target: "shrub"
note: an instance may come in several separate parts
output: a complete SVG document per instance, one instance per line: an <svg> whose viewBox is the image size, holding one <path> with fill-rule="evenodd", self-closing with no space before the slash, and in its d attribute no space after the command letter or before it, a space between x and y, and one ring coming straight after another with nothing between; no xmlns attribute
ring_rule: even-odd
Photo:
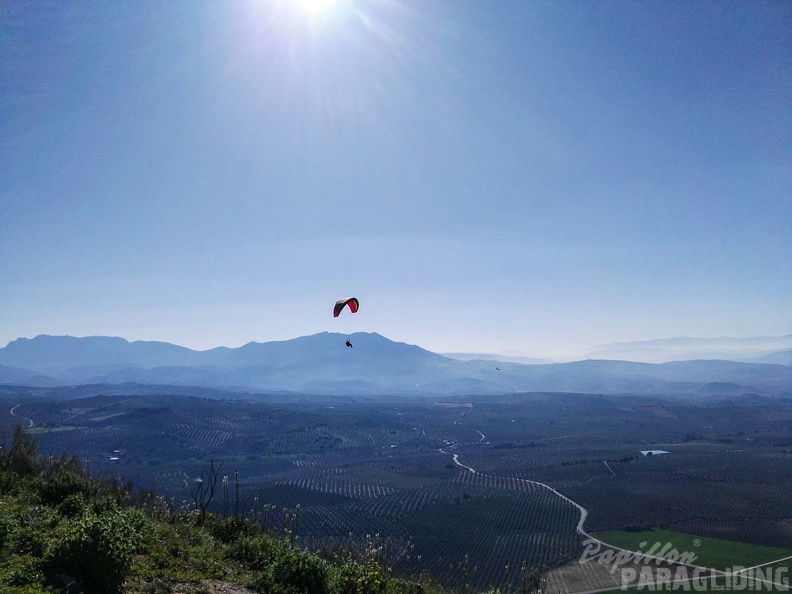
<svg viewBox="0 0 792 594"><path fill-rule="evenodd" d="M38 488L39 496L42 503L52 506L56 506L60 504L71 495L82 495L89 496L94 493L95 488L89 479L70 470L62 470L51 476L46 480L40 482Z"/></svg>
<svg viewBox="0 0 792 594"><path fill-rule="evenodd" d="M424 594L425 590L423 586L417 583L401 579L390 579L386 584L385 590L386 594Z"/></svg>
<svg viewBox="0 0 792 594"><path fill-rule="evenodd" d="M269 594L325 594L329 591L327 587L328 577L328 563L307 552L284 548L280 549L272 564L262 573L256 581L255 586L259 591Z"/></svg>
<svg viewBox="0 0 792 594"><path fill-rule="evenodd" d="M45 572L51 580L56 576L65 574L78 580L86 591L101 594L110 594L118 591L130 567L146 517L138 510L127 509L109 513L99 516L89 513L70 523L63 531L60 537L47 556L45 567Z"/></svg>
<svg viewBox="0 0 792 594"><path fill-rule="evenodd" d="M40 557L44 555L46 547L46 542L44 534L39 526L31 525L27 525L16 530L13 534L9 544L12 551L17 554L25 554Z"/></svg>
<svg viewBox="0 0 792 594"><path fill-rule="evenodd" d="M97 515L101 515L118 510L119 506L115 498L108 496L101 497L95 497L91 503L91 511Z"/></svg>
<svg viewBox="0 0 792 594"><path fill-rule="evenodd" d="M36 562L32 562L25 565L12 571L6 581L7 585L20 587L23 586L28 586L41 585L44 580L44 575Z"/></svg>
<svg viewBox="0 0 792 594"><path fill-rule="evenodd" d="M254 536L249 536L239 539L229 547L228 556L233 559L242 563L247 567L254 570L263 570L267 568L276 556L278 549L278 545L276 541L269 536L262 534Z"/></svg>
<svg viewBox="0 0 792 594"><path fill-rule="evenodd" d="M16 425L13 431L12 444L6 459L4 461L8 469L13 473L19 476L35 476L40 472L42 465L38 457L37 443L34 437L28 435L20 425Z"/></svg>
<svg viewBox="0 0 792 594"><path fill-rule="evenodd" d="M74 518L83 514L86 510L88 506L88 503L82 494L71 494L63 500L57 508L58 513L65 518Z"/></svg>
<svg viewBox="0 0 792 594"><path fill-rule="evenodd" d="M377 563L362 564L350 561L334 570L330 576L330 593L335 594L380 594L384 591L386 579Z"/></svg>
<svg viewBox="0 0 792 594"><path fill-rule="evenodd" d="M14 513L7 513L4 509L0 515L0 552L8 545L15 531L20 525L20 523L18 515Z"/></svg>
<svg viewBox="0 0 792 594"><path fill-rule="evenodd" d="M259 530L257 526L248 520L243 518L230 518L226 519L216 518L212 518L216 521L211 522L210 532L213 537L225 543L230 543L242 538L255 535Z"/></svg>

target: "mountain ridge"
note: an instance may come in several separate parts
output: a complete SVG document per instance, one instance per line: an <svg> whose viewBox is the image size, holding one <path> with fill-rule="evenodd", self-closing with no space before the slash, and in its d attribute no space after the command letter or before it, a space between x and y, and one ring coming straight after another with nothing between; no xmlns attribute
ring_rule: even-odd
<svg viewBox="0 0 792 594"><path fill-rule="evenodd" d="M685 360L714 360L751 361L769 356L768 363L783 359L773 358L772 354L792 348L792 333L779 336L727 337L704 338L700 337L674 337L636 341L607 343L591 347L583 357L658 363Z"/></svg>
<svg viewBox="0 0 792 594"><path fill-rule="evenodd" d="M721 390L729 394L752 393L773 396L792 396L792 366L776 364L709 360L656 363L592 359L563 363L527 364L489 360L456 360L410 344L393 341L376 333L343 334L324 332L287 340L249 343L236 348L218 347L202 351L155 341L128 341L119 337L55 337L47 335L13 341L0 350L0 382L39 386L136 383L193 386L210 388L299 393L422 395L526 392L530 391L699 395ZM348 338L353 348L343 345Z"/></svg>

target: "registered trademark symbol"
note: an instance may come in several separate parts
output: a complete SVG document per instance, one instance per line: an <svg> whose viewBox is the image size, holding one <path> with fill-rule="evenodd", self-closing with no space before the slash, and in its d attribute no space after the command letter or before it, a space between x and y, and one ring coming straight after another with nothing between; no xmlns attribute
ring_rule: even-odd
<svg viewBox="0 0 792 594"><path fill-rule="evenodd" d="M693 542L694 546L699 547L701 543L700 539L695 539Z"/></svg>

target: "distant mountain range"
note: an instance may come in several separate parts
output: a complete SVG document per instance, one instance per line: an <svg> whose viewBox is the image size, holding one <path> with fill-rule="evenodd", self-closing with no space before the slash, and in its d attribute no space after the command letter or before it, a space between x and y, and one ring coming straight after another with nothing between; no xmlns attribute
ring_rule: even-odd
<svg viewBox="0 0 792 594"><path fill-rule="evenodd" d="M516 363L533 365L534 364L546 364L556 362L550 359L507 354L503 353L476 353L454 352L439 353L446 357L464 361L477 360L481 360Z"/></svg>
<svg viewBox="0 0 792 594"><path fill-rule="evenodd" d="M345 395L434 395L511 393L527 391L700 396L755 394L769 396L792 396L792 365L722 361L683 361L660 364L597 360L550 364L529 364L481 359L461 360L443 356L412 345L392 341L375 333L360 333L349 336L327 332L283 341L248 344L238 348L221 347L201 352L167 343L138 341L130 342L118 337L91 337L39 336L33 339L17 339L0 350L0 383L37 386L138 383L255 391ZM343 345L348 337L354 348Z"/></svg>
<svg viewBox="0 0 792 594"><path fill-rule="evenodd" d="M792 334L774 337L749 337L745 338L729 337L706 338L682 337L604 344L593 348L586 353L584 358L594 359L625 360L643 362L660 363L674 361L701 360L724 360L746 362L792 364Z"/></svg>

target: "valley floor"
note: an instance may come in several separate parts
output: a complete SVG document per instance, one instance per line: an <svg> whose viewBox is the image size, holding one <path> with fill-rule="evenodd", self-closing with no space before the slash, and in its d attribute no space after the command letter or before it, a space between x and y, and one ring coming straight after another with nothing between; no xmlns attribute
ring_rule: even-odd
<svg viewBox="0 0 792 594"><path fill-rule="evenodd" d="M573 571L588 538L597 531L664 526L682 532L792 550L792 477L788 471L792 458L792 411L785 401L736 407L726 402L692 406L673 399L565 394L530 394L499 397L470 397L445 400L316 398L299 403L220 400L168 395L84 395L75 399L67 393L6 393L2 422L7 428L23 416L32 421L44 452L74 451L92 474L101 472L166 495L176 506L191 506L196 480L212 459L227 479L211 505L217 514L242 514L261 523L293 531L297 542L310 549L337 546L372 552L398 575L430 574L451 589L519 588L532 568L551 568L547 579L565 593L612 587L613 576L588 563ZM642 455L647 450L664 450L669 455Z"/></svg>

